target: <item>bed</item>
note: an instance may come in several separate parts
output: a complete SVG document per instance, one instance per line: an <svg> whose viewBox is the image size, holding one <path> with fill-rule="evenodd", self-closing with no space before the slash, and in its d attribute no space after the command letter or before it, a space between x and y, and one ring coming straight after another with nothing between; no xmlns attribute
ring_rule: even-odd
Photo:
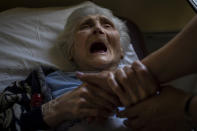
<svg viewBox="0 0 197 131"><path fill-rule="evenodd" d="M89 3L87 2L75 1L77 2L69 2L68 6L62 7L58 7L58 5L54 4L55 7L47 7L50 5L50 1L44 8L45 3L41 4L42 6L36 5L34 2L33 6L27 5L26 6L31 8L22 7L18 7L10 9L4 10L0 12L0 75L0 92L12 82L18 80L23 80L32 70L41 65L49 66L62 69L68 71L72 70L72 68L63 58L59 53L56 48L56 44L59 34L63 31L64 25L68 16L74 9ZM137 58L136 55L137 53L138 58L141 59L146 55L146 51L143 36L138 27L135 23L128 19L119 17L126 22L129 29L129 33L131 38L131 43L135 51L129 58L133 61ZM44 7L42 8L32 8L33 7ZM77 5L72 5L77 3L81 4ZM20 5L16 4L14 7ZM21 6L25 6L22 3Z"/></svg>
<svg viewBox="0 0 197 131"><path fill-rule="evenodd" d="M64 28L65 23L70 13L75 9L91 3L89 2L83 2L76 5L70 5L63 7L58 7L55 3L53 7L33 8L19 7L13 8L0 12L0 76L0 91L1 91L15 81L24 80L32 70L42 65L57 68L66 71L73 71L72 67L69 63L63 56L57 48L57 44L58 38ZM138 27L135 23L130 20L123 18L119 16L127 25L129 30L129 34L131 38L131 45L128 52L124 58L127 59L125 64L131 63L135 60L144 58L146 54L146 50L144 45L143 36ZM83 130L82 129L86 130L86 126L85 128L84 125L80 125L71 129L73 131ZM113 131L118 130L118 128L122 122L117 121L115 125ZM41 7L39 6L33 6L36 7ZM94 126L90 128L94 128Z"/></svg>

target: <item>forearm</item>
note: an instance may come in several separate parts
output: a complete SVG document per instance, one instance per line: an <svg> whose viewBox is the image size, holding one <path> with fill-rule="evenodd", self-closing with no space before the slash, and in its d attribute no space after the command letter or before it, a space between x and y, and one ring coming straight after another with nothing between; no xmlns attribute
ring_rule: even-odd
<svg viewBox="0 0 197 131"><path fill-rule="evenodd" d="M60 124L67 119L64 118L66 117L64 116L69 114L66 113L65 114L63 110L65 109L66 111L67 107L68 106L62 106L65 105L61 103L61 99L60 98L62 97L58 98L57 98L50 101L49 102L42 105L42 109L43 119L47 124L48 125L53 128L54 127L58 126Z"/></svg>
<svg viewBox="0 0 197 131"><path fill-rule="evenodd" d="M197 121L197 96L194 96L196 97L192 97L194 98L192 99L190 104L189 107L189 111L188 111L192 118L193 125L196 125Z"/></svg>
<svg viewBox="0 0 197 131"><path fill-rule="evenodd" d="M176 78L187 74L196 72L197 66L197 38L197 16L195 16L189 24L175 37L170 41L163 47L157 51L156 51L142 60L142 61L157 78L160 82L167 82L170 80L176 79Z"/></svg>

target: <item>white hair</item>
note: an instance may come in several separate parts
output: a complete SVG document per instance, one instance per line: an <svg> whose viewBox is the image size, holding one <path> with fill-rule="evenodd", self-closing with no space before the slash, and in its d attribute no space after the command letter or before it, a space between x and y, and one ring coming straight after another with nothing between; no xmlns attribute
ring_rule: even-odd
<svg viewBox="0 0 197 131"><path fill-rule="evenodd" d="M71 56L71 49L72 45L74 42L74 34L75 28L76 28L79 21L83 18L89 15L101 15L105 16L113 22L120 35L120 40L121 46L123 49L124 56L128 50L129 51L130 38L128 32L128 30L124 22L118 18L114 16L110 10L105 8L103 8L92 3L90 4L80 8L75 9L70 15L67 20L67 22L65 25L64 30L60 37L59 38L58 45L60 49L64 56L64 58L68 60ZM120 61L119 65L123 65L125 63L123 58L123 60ZM70 60L70 64L71 62L73 66L76 66L74 62L73 64Z"/></svg>

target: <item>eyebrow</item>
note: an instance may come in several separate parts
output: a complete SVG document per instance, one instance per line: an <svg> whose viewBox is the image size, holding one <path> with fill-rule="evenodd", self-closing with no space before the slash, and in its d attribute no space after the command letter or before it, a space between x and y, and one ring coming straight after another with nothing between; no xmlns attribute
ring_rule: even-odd
<svg viewBox="0 0 197 131"><path fill-rule="evenodd" d="M85 19L82 23L81 21L80 26L85 24L89 24L93 23L93 19L92 18L89 18Z"/></svg>
<svg viewBox="0 0 197 131"><path fill-rule="evenodd" d="M106 22L114 26L114 23L112 21L105 17L100 17L101 22Z"/></svg>
<svg viewBox="0 0 197 131"><path fill-rule="evenodd" d="M79 26L81 26L87 24L93 24L94 22L92 18L90 18L92 17L88 18L82 21ZM100 16L99 19L101 22L106 22L110 24L114 27L115 26L113 22L107 18L103 16Z"/></svg>

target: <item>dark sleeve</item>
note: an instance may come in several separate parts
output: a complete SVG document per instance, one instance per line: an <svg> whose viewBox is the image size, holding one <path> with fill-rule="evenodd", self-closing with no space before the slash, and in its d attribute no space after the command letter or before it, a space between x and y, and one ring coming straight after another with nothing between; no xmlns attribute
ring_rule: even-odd
<svg viewBox="0 0 197 131"><path fill-rule="evenodd" d="M24 131L31 130L48 129L49 127L44 121L42 116L41 109L41 105L43 104L42 95L40 89L40 85L36 71L33 71L26 79L22 81L18 81L14 82L2 92L0 94L0 130L4 130L15 131L20 130Z"/></svg>
<svg viewBox="0 0 197 131"><path fill-rule="evenodd" d="M26 131L29 130L27 131L31 130L44 129L44 130L49 129L49 127L45 122L43 119L41 108L42 107L37 107L33 109L30 112L22 114L20 121L21 123L22 130Z"/></svg>

